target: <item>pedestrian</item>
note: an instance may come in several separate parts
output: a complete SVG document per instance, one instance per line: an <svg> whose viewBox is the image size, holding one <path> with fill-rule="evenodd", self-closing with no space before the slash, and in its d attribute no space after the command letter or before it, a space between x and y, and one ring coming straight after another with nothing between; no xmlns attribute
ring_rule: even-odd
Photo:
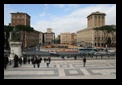
<svg viewBox="0 0 122 85"><path fill-rule="evenodd" d="M35 65L37 62L37 57L35 55L32 59L32 63L35 69Z"/></svg>
<svg viewBox="0 0 122 85"><path fill-rule="evenodd" d="M9 62L8 56L6 54L4 57L4 69L6 69Z"/></svg>
<svg viewBox="0 0 122 85"><path fill-rule="evenodd" d="M14 66L12 67L18 67L19 59L17 55L15 53L14 60Z"/></svg>
<svg viewBox="0 0 122 85"><path fill-rule="evenodd" d="M27 60L27 56L24 56L23 61L24 64L26 64Z"/></svg>
<svg viewBox="0 0 122 85"><path fill-rule="evenodd" d="M20 66L22 66L22 56L21 58L20 56L19 61Z"/></svg>
<svg viewBox="0 0 122 85"><path fill-rule="evenodd" d="M77 56L75 54L74 57L75 61L77 58Z"/></svg>
<svg viewBox="0 0 122 85"><path fill-rule="evenodd" d="M42 60L42 59L40 56L40 64Z"/></svg>
<svg viewBox="0 0 122 85"><path fill-rule="evenodd" d="M46 62L46 58L44 58L44 62Z"/></svg>
<svg viewBox="0 0 122 85"><path fill-rule="evenodd" d="M49 59L47 57L46 62L48 68L49 66Z"/></svg>
<svg viewBox="0 0 122 85"><path fill-rule="evenodd" d="M28 64L30 64L30 58L28 56Z"/></svg>
<svg viewBox="0 0 122 85"><path fill-rule="evenodd" d="M86 57L83 57L83 65L85 68L86 61Z"/></svg>
<svg viewBox="0 0 122 85"><path fill-rule="evenodd" d="M49 62L50 65L51 59L50 55L48 58Z"/></svg>
<svg viewBox="0 0 122 85"><path fill-rule="evenodd" d="M37 65L38 69L40 66L40 59L37 55L37 61L36 59Z"/></svg>

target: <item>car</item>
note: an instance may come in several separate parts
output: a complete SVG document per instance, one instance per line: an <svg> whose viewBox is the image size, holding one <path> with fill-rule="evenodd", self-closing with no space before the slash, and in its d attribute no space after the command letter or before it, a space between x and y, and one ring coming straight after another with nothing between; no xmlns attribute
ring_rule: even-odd
<svg viewBox="0 0 122 85"><path fill-rule="evenodd" d="M98 51L93 54L99 56L103 55L107 55L107 53L104 49L103 51Z"/></svg>
<svg viewBox="0 0 122 85"><path fill-rule="evenodd" d="M49 51L50 54L57 54L57 52L55 51Z"/></svg>
<svg viewBox="0 0 122 85"><path fill-rule="evenodd" d="M116 51L112 49L108 49L108 54L113 54L113 56L116 52Z"/></svg>

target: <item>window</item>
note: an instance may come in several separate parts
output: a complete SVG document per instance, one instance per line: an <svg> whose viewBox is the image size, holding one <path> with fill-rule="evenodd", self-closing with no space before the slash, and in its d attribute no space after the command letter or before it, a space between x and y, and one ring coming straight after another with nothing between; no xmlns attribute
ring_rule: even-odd
<svg viewBox="0 0 122 85"><path fill-rule="evenodd" d="M102 16L102 19L104 19L104 16Z"/></svg>
<svg viewBox="0 0 122 85"><path fill-rule="evenodd" d="M97 17L100 19L100 16Z"/></svg>

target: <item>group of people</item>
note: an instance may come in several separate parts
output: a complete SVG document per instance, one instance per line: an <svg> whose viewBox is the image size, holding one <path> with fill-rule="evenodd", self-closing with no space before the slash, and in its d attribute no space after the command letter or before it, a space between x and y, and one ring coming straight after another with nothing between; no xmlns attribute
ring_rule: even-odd
<svg viewBox="0 0 122 85"><path fill-rule="evenodd" d="M17 64L20 64L21 67L23 61L24 65L27 61L27 57L18 57L15 53L14 60L14 66L12 67L18 67L19 65ZM29 57L28 60L29 65L31 61L32 62L34 69L37 65L38 69L40 66L40 64L42 60L42 58L37 56L34 56L30 59ZM4 57L4 69L6 69L9 62L10 62L8 57L6 54ZM46 64L48 68L51 61L51 57L49 56L48 58L44 58L44 61ZM83 57L83 65L85 68L86 61L86 57Z"/></svg>
<svg viewBox="0 0 122 85"><path fill-rule="evenodd" d="M38 69L40 66L40 64L42 60L42 58L37 56L34 56L34 58L33 56L31 60L34 67L35 68L37 64ZM51 61L51 57L47 57L49 58L44 58L44 61L47 65L48 68Z"/></svg>

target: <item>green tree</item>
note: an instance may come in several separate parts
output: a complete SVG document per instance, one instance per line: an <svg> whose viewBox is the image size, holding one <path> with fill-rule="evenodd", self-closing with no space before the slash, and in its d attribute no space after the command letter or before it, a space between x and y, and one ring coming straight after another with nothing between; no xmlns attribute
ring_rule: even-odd
<svg viewBox="0 0 122 85"><path fill-rule="evenodd" d="M116 28L112 25L104 25L106 26L97 27L93 29L98 32L99 31L101 31L103 34L103 41L104 47L109 37L110 34L112 37L113 38L111 38L113 43L114 43L116 36L114 32L116 31Z"/></svg>
<svg viewBox="0 0 122 85"><path fill-rule="evenodd" d="M13 30L13 27L11 26L4 25L4 49L6 49L10 50L9 41L10 32Z"/></svg>
<svg viewBox="0 0 122 85"><path fill-rule="evenodd" d="M34 28L29 26L21 25L17 25L16 28L17 30L21 31L22 35L23 33L22 37L24 37L20 39L22 39L22 48L24 48L25 42L24 43L25 39L25 36L26 32L33 32L34 30Z"/></svg>
<svg viewBox="0 0 122 85"><path fill-rule="evenodd" d="M15 26L15 28L16 30L21 32L22 33L24 34L22 36L24 37L20 39L23 39L21 40L22 42L22 49L24 47L24 43L25 37L26 32L33 32L34 30L34 28L29 26L22 25L19 25ZM6 45L6 47L4 48L10 49L9 44L9 40L8 42L9 38L10 32L13 30L14 26L8 26L4 25L4 33L5 31L4 35L5 37L4 38L4 42Z"/></svg>

